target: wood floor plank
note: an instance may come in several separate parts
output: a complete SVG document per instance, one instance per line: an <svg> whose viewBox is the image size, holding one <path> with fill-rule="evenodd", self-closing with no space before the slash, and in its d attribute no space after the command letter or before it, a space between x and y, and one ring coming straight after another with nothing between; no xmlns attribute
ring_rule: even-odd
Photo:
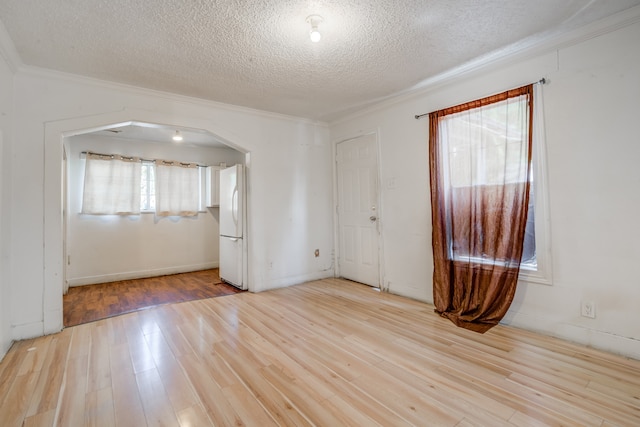
<svg viewBox="0 0 640 427"><path fill-rule="evenodd" d="M33 416L44 412L55 411L59 399L60 389L62 384L64 371L56 367L64 365L67 361L72 333L68 329L53 337L50 343L47 356L43 361L43 367L40 373L37 384L31 399L30 407L27 412L27 417Z"/></svg>
<svg viewBox="0 0 640 427"><path fill-rule="evenodd" d="M119 426L135 427L147 424L146 423L144 412L138 391L136 380L128 345L126 341L117 345L110 346L110 359L112 375L112 386L115 424Z"/></svg>
<svg viewBox="0 0 640 427"><path fill-rule="evenodd" d="M23 359L18 372L18 376L30 373L39 372L48 353L48 349L52 340L52 336L46 336L41 340L39 340L27 349L25 357Z"/></svg>
<svg viewBox="0 0 640 427"><path fill-rule="evenodd" d="M151 369L155 369L155 363L152 352L148 345L145 337L140 325L139 319L135 313L123 316L123 325L127 339L127 342L133 366L133 370L135 374Z"/></svg>
<svg viewBox="0 0 640 427"><path fill-rule="evenodd" d="M178 413L179 425L182 427L206 427L210 426L213 427L214 425L204 409L200 404L195 406L189 407L182 410Z"/></svg>
<svg viewBox="0 0 640 427"><path fill-rule="evenodd" d="M0 426L168 425L179 426L444 426L450 427L491 426L563 426L640 427L640 362L553 338L499 325L482 335L461 329L434 313L432 306L340 279L327 279L257 294L247 293L164 305L65 329L62 333L15 343L0 364Z"/></svg>
<svg viewBox="0 0 640 427"><path fill-rule="evenodd" d="M189 379L188 379L178 361L174 358L163 358L161 363L157 367L159 374L172 406L175 412L177 413L190 407L194 408L201 405L201 401L195 392Z"/></svg>
<svg viewBox="0 0 640 427"><path fill-rule="evenodd" d="M279 425L286 426L311 426L310 421L301 414L291 403L288 397L282 394L270 383L263 376L260 371L263 365L244 360L237 359L234 349L228 345L220 344L216 344L216 351L226 362L231 368L243 384L252 394L260 404L263 407L268 411L271 416Z"/></svg>
<svg viewBox="0 0 640 427"><path fill-rule="evenodd" d="M159 374L156 369L148 369L136 374L136 380L145 415L147 425L172 426L178 424L177 416L173 410L165 389L163 385Z"/></svg>
<svg viewBox="0 0 640 427"><path fill-rule="evenodd" d="M325 406L323 406L324 401L317 401L311 390L296 382L292 379L288 377L280 370L272 366L268 366L261 369L262 376L276 389L282 394L286 396L291 403L297 410L301 414L314 425L327 426L334 426L343 425L338 417Z"/></svg>
<svg viewBox="0 0 640 427"><path fill-rule="evenodd" d="M231 406L241 419L244 425L248 426L263 427L276 426L278 425L265 409L261 406L260 402L256 400L254 395L239 382L231 386L223 388L223 393Z"/></svg>
<svg viewBox="0 0 640 427"><path fill-rule="evenodd" d="M3 381L0 381L0 409L4 404L5 400L10 397L9 392L17 376L20 369L20 365L23 359L25 351L26 351L33 340L24 340L13 344L8 352L0 364L0 377Z"/></svg>
<svg viewBox="0 0 640 427"><path fill-rule="evenodd" d="M111 371L109 355L109 340L108 329L104 320L90 324L91 343L90 345L89 360L88 375L87 392L97 391L111 386Z"/></svg>
<svg viewBox="0 0 640 427"><path fill-rule="evenodd" d="M26 417L24 421L23 427L50 427L54 425L55 419L55 409L44 412L38 413L38 414Z"/></svg>
<svg viewBox="0 0 640 427"><path fill-rule="evenodd" d="M65 373L61 392L61 396L57 406L57 424L61 426L79 426L84 424L85 420L85 410L88 358L87 354L79 357L69 357L64 367Z"/></svg>
<svg viewBox="0 0 640 427"><path fill-rule="evenodd" d="M106 427L113 426L115 422L114 405L112 391L111 387L107 387L99 390L89 392L86 397L85 406L85 426L90 427Z"/></svg>
<svg viewBox="0 0 640 427"><path fill-rule="evenodd" d="M369 375L365 375L352 382L358 387L372 396L377 400L384 403L387 407L404 419L417 426L426 421L426 425L441 426L454 426L463 419L462 415L454 413L442 407L434 400L418 392L409 385L376 367Z"/></svg>
<svg viewBox="0 0 640 427"><path fill-rule="evenodd" d="M239 426L243 425L242 421L226 399L221 388L210 375L205 365L202 364L200 360L192 356L186 356L180 360L181 366L185 371L194 388L201 399L203 406L206 410L209 417L215 425L234 425Z"/></svg>
<svg viewBox="0 0 640 427"><path fill-rule="evenodd" d="M31 395L36 384L38 376L38 372L30 372L22 375L18 375L13 382L9 392L9 396L0 408L0 417L3 427L21 426L27 413Z"/></svg>

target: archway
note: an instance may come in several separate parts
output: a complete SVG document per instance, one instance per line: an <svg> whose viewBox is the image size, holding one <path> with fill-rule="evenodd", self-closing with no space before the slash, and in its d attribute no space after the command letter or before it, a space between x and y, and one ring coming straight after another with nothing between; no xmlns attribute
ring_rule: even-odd
<svg viewBox="0 0 640 427"><path fill-rule="evenodd" d="M64 242L65 238L63 216L64 204L63 200L64 170L63 164L64 148L64 139L68 137L136 123L154 124L160 126L165 126L201 129L212 134L226 145L245 154L245 162L249 162L249 154L238 137L218 126L213 126L210 120L185 116L140 110L125 109L120 111L92 116L75 118L45 123L44 158L44 257L43 322L45 334L55 333L63 329L62 297L64 286ZM248 239L244 239L244 269L246 275L247 269ZM250 291L252 286L249 282Z"/></svg>

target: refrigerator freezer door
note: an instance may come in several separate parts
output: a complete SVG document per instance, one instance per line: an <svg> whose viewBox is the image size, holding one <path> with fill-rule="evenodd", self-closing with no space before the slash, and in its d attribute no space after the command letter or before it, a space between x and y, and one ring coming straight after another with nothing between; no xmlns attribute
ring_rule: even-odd
<svg viewBox="0 0 640 427"><path fill-rule="evenodd" d="M242 238L233 238L221 236L220 239L220 258L219 273L222 280L241 289L247 289L243 282L242 267Z"/></svg>
<svg viewBox="0 0 640 427"><path fill-rule="evenodd" d="M220 236L242 237L243 200L244 198L243 192L244 188L243 183L243 169L242 165L236 165L220 171L220 205L219 209L220 215Z"/></svg>

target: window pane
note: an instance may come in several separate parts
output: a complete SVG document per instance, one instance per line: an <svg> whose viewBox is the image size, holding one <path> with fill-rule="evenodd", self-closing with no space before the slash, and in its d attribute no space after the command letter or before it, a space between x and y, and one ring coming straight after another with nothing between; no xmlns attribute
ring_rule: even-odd
<svg viewBox="0 0 640 427"><path fill-rule="evenodd" d="M523 95L483 107L469 110L445 117L440 122L442 139L446 144L446 151L449 156L449 178L451 187L459 187L524 182L527 175L526 168L521 167L526 164L526 146L521 143L528 135L528 122L525 118L528 111L527 97Z"/></svg>
<svg viewBox="0 0 640 427"><path fill-rule="evenodd" d="M138 214L140 206L138 203L140 190L139 183L141 179L141 165L139 160L135 158L125 158L119 155L107 156L88 153L85 166L85 174L82 207L82 213L89 214L118 214L123 215Z"/></svg>
<svg viewBox="0 0 640 427"><path fill-rule="evenodd" d="M155 171L153 163L149 162L142 163L141 190L141 210L145 211L154 210L155 208L155 178L154 180Z"/></svg>
<svg viewBox="0 0 640 427"><path fill-rule="evenodd" d="M521 264L527 267L535 269L537 267L535 231L534 186L532 181L530 187L530 196L529 200L527 221L525 230L525 234Z"/></svg>

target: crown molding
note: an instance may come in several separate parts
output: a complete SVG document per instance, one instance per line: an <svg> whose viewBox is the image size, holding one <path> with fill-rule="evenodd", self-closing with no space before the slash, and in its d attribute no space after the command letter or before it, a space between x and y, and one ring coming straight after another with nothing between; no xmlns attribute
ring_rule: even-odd
<svg viewBox="0 0 640 427"><path fill-rule="evenodd" d="M424 80L410 88L373 102L357 111L353 112L357 105L344 110L345 112L352 111L345 116L330 120L340 113L327 115L325 120L332 126L354 119L428 93L448 84L518 62L568 47L640 22L640 6L636 6L626 10L583 26L566 31L551 31L526 38L520 41L476 58L459 66Z"/></svg>
<svg viewBox="0 0 640 427"><path fill-rule="evenodd" d="M12 39L9 35L3 22L0 19L0 56L4 59L8 66L11 71L15 74L23 65L23 63L16 49Z"/></svg>
<svg viewBox="0 0 640 427"><path fill-rule="evenodd" d="M109 90L124 92L135 95L154 97L168 101L200 106L206 108L216 108L260 117L273 120L280 120L298 123L302 123L320 127L328 127L327 122L262 110L193 97L131 85L78 75L50 69L26 65L22 65L17 71L19 74L36 78L50 79L72 83L103 88Z"/></svg>

